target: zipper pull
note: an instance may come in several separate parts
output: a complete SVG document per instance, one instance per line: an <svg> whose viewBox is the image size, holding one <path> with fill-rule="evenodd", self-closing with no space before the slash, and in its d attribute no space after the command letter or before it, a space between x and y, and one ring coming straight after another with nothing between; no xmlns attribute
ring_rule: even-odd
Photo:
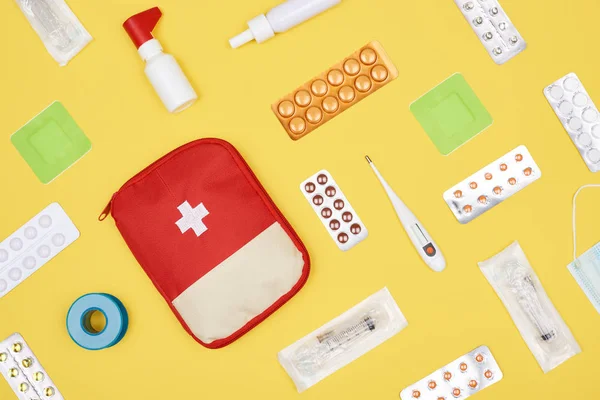
<svg viewBox="0 0 600 400"><path fill-rule="evenodd" d="M114 193L113 195L108 203L98 218L98 221L104 221L109 214L110 214L112 203L114 197Z"/></svg>

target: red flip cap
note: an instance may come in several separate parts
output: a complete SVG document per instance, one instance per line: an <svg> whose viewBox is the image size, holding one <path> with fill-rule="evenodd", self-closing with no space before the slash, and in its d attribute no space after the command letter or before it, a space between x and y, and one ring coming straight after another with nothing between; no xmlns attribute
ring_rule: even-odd
<svg viewBox="0 0 600 400"><path fill-rule="evenodd" d="M123 25L124 28L137 48L138 48L148 41L154 38L152 34L152 31L157 24L162 15L162 13L158 7L155 7L132 16L125 21Z"/></svg>

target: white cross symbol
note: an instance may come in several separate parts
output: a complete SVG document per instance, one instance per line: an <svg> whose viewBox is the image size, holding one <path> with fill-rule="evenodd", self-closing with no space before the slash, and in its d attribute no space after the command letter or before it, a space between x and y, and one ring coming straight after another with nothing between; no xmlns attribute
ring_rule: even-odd
<svg viewBox="0 0 600 400"><path fill-rule="evenodd" d="M188 230L192 228L197 237L198 237L208 230L207 226L203 223L202 219L206 217L209 213L205 206L201 203L196 207L192 209L192 208L188 201L184 201L181 205L178 206L178 209L182 215L182 218L177 221L176 224L179 228L182 234Z"/></svg>

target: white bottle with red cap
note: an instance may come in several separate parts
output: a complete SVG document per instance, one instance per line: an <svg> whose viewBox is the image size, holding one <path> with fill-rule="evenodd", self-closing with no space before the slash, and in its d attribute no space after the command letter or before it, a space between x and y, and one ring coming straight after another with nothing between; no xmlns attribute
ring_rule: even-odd
<svg viewBox="0 0 600 400"><path fill-rule="evenodd" d="M168 111L174 113L180 112L192 105L198 97L184 73L173 56L164 53L161 45L158 40L153 37L152 31L163 14L157 6L130 17L124 22L123 26L136 46L141 57L146 63L145 72L149 80Z"/></svg>
<svg viewBox="0 0 600 400"><path fill-rule="evenodd" d="M229 41L232 48L236 48L254 39L259 43L261 43L274 36L276 33L283 32L340 3L342 0L289 0L271 9L266 15L262 14L247 22L249 29L234 37Z"/></svg>

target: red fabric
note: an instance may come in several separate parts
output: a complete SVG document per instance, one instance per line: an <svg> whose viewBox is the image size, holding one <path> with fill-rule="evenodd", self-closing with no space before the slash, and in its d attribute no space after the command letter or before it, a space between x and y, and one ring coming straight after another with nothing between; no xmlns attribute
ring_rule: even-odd
<svg viewBox="0 0 600 400"><path fill-rule="evenodd" d="M275 222L279 222L303 255L305 262L304 271L298 284L275 304L228 338L224 338L208 345L196 339L206 347L217 348L230 343L259 323L288 300L302 287L308 276L310 262L306 249L289 224L273 203L238 152L228 143L218 139L200 139L183 146L166 155L131 179L113 196L111 208L117 226L133 254L190 334L190 330L172 305L172 301L191 285L242 247ZM209 213L202 221L209 229L198 237L191 228L182 234L176 223L182 216L177 207L186 201L194 208L203 202Z"/></svg>

